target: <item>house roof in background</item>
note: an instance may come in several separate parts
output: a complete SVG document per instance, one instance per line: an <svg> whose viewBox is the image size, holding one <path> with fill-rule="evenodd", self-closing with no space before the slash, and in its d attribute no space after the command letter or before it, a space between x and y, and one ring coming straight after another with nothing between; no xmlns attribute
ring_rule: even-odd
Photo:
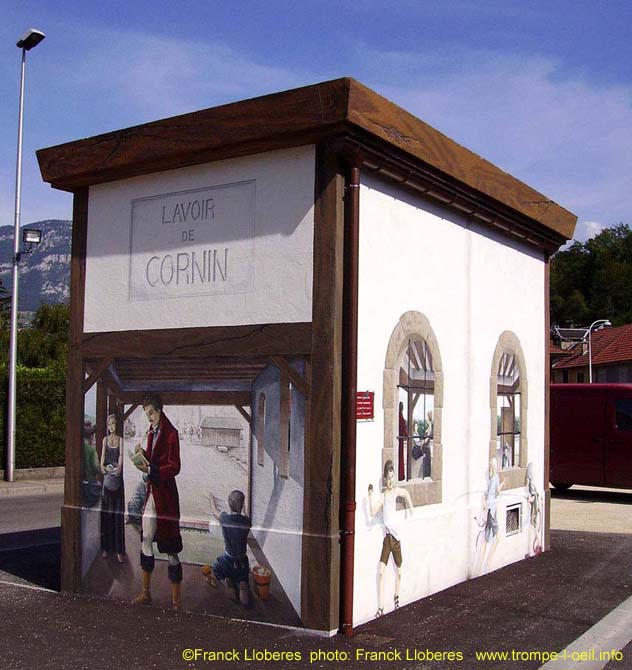
<svg viewBox="0 0 632 670"><path fill-rule="evenodd" d="M549 351L550 355L563 356L567 356L574 355L572 349L562 349L552 342L550 344Z"/></svg>
<svg viewBox="0 0 632 670"><path fill-rule="evenodd" d="M204 429L231 430L243 430L243 423L237 417L220 417L208 416L204 417L200 425Z"/></svg>
<svg viewBox="0 0 632 670"><path fill-rule="evenodd" d="M564 328L556 326L552 329L559 335L560 339L570 341L581 341L585 336L588 330L588 326L584 327L570 328Z"/></svg>
<svg viewBox="0 0 632 670"><path fill-rule="evenodd" d="M536 235L549 235L551 249L573 237L576 217L553 201L457 143L398 106L351 78L335 80L195 112L41 150L37 154L43 179L54 187L71 191L99 183L237 156L349 137L386 158L378 158L379 169L388 174L389 168L405 169L399 181L407 184L412 170L427 175L431 182L454 192L442 201L455 208L462 193L472 214L491 203L495 212L513 212L526 219L526 227ZM492 214L489 223L494 224L497 215Z"/></svg>
<svg viewBox="0 0 632 670"><path fill-rule="evenodd" d="M602 329L593 333L591 345L592 351L592 366L605 365L623 362L632 361L632 324L627 324L620 326ZM589 363L588 353L583 353L582 348L576 346L577 352L570 357L553 364L555 369L583 367L587 367Z"/></svg>

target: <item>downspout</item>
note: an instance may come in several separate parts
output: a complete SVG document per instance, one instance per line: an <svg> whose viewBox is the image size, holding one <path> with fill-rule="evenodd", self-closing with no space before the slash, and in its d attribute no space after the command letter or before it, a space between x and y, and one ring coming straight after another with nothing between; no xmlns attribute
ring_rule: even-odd
<svg viewBox="0 0 632 670"><path fill-rule="evenodd" d="M344 239L342 375L342 451L341 455L342 475L341 487L342 491L342 519L341 540L342 544L341 569L341 631L349 638L353 633L353 599L355 522L356 504L355 496L356 480L356 409L357 375L358 309L359 210L360 168L361 161L357 159L347 164L344 203Z"/></svg>

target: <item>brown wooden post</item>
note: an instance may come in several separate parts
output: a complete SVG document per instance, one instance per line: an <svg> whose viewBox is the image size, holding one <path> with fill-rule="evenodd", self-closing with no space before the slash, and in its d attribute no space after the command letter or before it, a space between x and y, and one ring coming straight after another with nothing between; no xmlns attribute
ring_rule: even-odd
<svg viewBox="0 0 632 670"><path fill-rule="evenodd" d="M318 145L316 152L316 170L314 224L314 256L311 364L311 396L307 399L304 474L304 513L302 555L301 619L307 628L332 631L339 627L340 548L339 543L341 384L343 217L343 180L334 151L328 146Z"/></svg>
<svg viewBox="0 0 632 670"><path fill-rule="evenodd" d="M279 421L279 460L278 462L279 476L286 478L290 476L290 436L289 436L291 416L291 396L289 379L282 370L280 374Z"/></svg>
<svg viewBox="0 0 632 670"><path fill-rule="evenodd" d="M123 417L124 411L124 404L117 398L114 410L114 414L116 418L117 431L117 435L123 437L123 427L124 421Z"/></svg>
<svg viewBox="0 0 632 670"><path fill-rule="evenodd" d="M84 413L84 397L82 389L84 378L84 371L81 352L81 343L83 332L84 309L85 267L88 205L88 188L82 188L74 193L70 289L70 327L68 365L66 389L66 436L64 505L62 509L61 562L61 590L76 592L80 590L81 568L82 449Z"/></svg>
<svg viewBox="0 0 632 670"><path fill-rule="evenodd" d="M107 435L107 429L106 422L108 413L107 408L107 388L103 381L98 381L96 387L96 446L100 459L104 437Z"/></svg>

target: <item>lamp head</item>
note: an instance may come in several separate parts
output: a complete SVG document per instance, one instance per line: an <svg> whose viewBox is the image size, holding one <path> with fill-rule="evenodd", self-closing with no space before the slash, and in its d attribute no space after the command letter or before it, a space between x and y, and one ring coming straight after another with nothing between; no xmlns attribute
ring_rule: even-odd
<svg viewBox="0 0 632 670"><path fill-rule="evenodd" d="M23 242L30 244L40 244L42 235L40 230L24 228L22 229L23 235Z"/></svg>
<svg viewBox="0 0 632 670"><path fill-rule="evenodd" d="M20 38L16 44L17 47L28 51L36 46L45 38L45 34L38 30L33 28L29 28Z"/></svg>

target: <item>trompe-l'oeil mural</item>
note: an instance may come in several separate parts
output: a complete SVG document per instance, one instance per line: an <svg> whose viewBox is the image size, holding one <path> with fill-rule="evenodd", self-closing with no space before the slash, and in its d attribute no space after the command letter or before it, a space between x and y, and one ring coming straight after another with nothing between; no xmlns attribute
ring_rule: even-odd
<svg viewBox="0 0 632 670"><path fill-rule="evenodd" d="M290 578L302 559L299 545L290 542L301 531L303 486L304 398L288 376L298 379L305 374L305 360L298 358L277 359L276 365L266 358L184 360L169 358L136 360L114 359L103 372L92 393L86 394L83 436L83 487L82 582L85 591L144 605L189 609L300 626L300 592ZM164 386L162 391L132 392L140 380L148 387ZM202 378L211 379L212 390L200 391ZM186 387L176 390L175 377L187 378Z"/></svg>

